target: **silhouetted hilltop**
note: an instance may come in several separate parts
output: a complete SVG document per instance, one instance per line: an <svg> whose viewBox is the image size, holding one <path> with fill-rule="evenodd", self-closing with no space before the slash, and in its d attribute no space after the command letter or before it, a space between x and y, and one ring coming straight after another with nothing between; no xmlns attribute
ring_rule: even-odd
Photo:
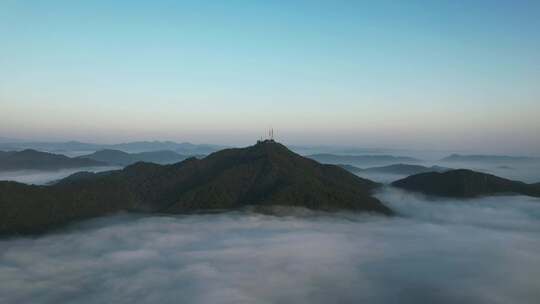
<svg viewBox="0 0 540 304"><path fill-rule="evenodd" d="M115 170L111 170L113 171L92 172L88 171L82 171L69 175L69 176L59 180L57 180L47 184L48 185L65 185L67 184L79 182L84 180L88 180L107 175L108 175L118 171Z"/></svg>
<svg viewBox="0 0 540 304"><path fill-rule="evenodd" d="M139 152L162 151L173 151L177 152L181 154L191 155L206 154L212 153L224 148L223 146L207 144L194 144L186 142L179 143L170 141L137 141L139 142L134 142L115 144L109 145L105 147L109 149L114 149L126 151Z"/></svg>
<svg viewBox="0 0 540 304"><path fill-rule="evenodd" d="M126 166L140 161L147 162L151 162L161 164L167 164L179 162L189 157L189 156L179 154L173 151L157 151L134 153L129 153L118 150L107 149L95 152L91 154L80 156L81 159L91 159L114 165Z"/></svg>
<svg viewBox="0 0 540 304"><path fill-rule="evenodd" d="M91 159L114 165L119 165L123 166L131 164L138 161L130 154L122 151L109 149L101 150L90 154L77 157L80 159Z"/></svg>
<svg viewBox="0 0 540 304"><path fill-rule="evenodd" d="M409 175L430 172L444 172L452 169L438 166L425 167L427 166L405 164L395 164L393 165L367 168L365 171L370 172L388 173L393 174L398 174Z"/></svg>
<svg viewBox="0 0 540 304"><path fill-rule="evenodd" d="M383 155L347 155L325 154L314 154L306 156L306 157L310 158L322 163L333 164L354 164L371 165L375 165L397 163L413 163L420 162L420 160L410 157L401 156Z"/></svg>
<svg viewBox="0 0 540 304"><path fill-rule="evenodd" d="M536 183L531 185L533 190L531 191L534 191L535 195L532 196L540 196L540 183Z"/></svg>
<svg viewBox="0 0 540 304"><path fill-rule="evenodd" d="M107 164L95 160L87 159L70 158L66 156L28 149L21 151L4 152L0 153L0 170L4 171L17 170L56 170L60 169L85 167L102 166Z"/></svg>
<svg viewBox="0 0 540 304"><path fill-rule="evenodd" d="M96 216L118 211L181 213L205 210L223 210L248 206L269 206L273 205L298 206L314 209L332 211L344 209L392 214L391 210L371 195L371 191L379 184L358 177L336 166L323 165L294 153L281 144L266 140L248 148L228 149L214 153L203 159L190 158L172 165L162 165L139 162L120 170L95 174L87 173L78 174L51 186L31 186L10 182L0 182L0 233L19 233L40 231L46 228L74 220Z"/></svg>
<svg viewBox="0 0 540 304"><path fill-rule="evenodd" d="M453 170L442 173L433 172L414 175L394 182L391 185L411 191L416 191L431 195L466 198L471 197L491 195L506 193L513 193L539 197L540 195L540 189L534 185L527 184L522 182L509 180L489 174L477 172L470 170L461 169L457 170Z"/></svg>
<svg viewBox="0 0 540 304"><path fill-rule="evenodd" d="M363 171L364 169L351 165L347 164L335 164L338 166L352 173L355 173Z"/></svg>
<svg viewBox="0 0 540 304"><path fill-rule="evenodd" d="M502 163L506 162L510 163L521 162L540 162L540 158L536 157L509 156L499 155L467 155L453 154L440 160L440 161L445 162L469 162L492 163Z"/></svg>
<svg viewBox="0 0 540 304"><path fill-rule="evenodd" d="M196 154L192 154L188 155L180 154L176 152L167 150L161 151L153 151L136 153L132 154L138 161L148 162L152 162L160 164L169 164L178 162L186 159L191 157L202 158L204 157L204 155Z"/></svg>
<svg viewBox="0 0 540 304"><path fill-rule="evenodd" d="M448 168L437 166L426 167L426 166L406 164L395 164L386 166L372 167L363 169L350 165L346 165L340 164L339 166L349 171L355 173L362 172L373 173L385 173L392 174L409 175L428 172L444 172L452 169Z"/></svg>

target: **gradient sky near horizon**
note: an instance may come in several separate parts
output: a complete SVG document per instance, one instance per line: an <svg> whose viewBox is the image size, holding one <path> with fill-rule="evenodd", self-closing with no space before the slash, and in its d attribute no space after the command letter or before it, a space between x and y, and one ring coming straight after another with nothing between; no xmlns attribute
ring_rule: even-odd
<svg viewBox="0 0 540 304"><path fill-rule="evenodd" d="M47 140L77 140L99 142L111 142L154 139L229 144L250 144L270 126L275 128L278 139L290 144L314 144L423 149L452 149L478 152L540 154L540 1L166 1L140 1L2 0L0 4L0 137Z"/></svg>

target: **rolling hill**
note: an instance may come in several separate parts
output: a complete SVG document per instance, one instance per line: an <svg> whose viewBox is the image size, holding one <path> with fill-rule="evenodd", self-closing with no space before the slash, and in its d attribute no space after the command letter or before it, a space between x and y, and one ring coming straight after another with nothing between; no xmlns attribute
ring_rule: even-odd
<svg viewBox="0 0 540 304"><path fill-rule="evenodd" d="M126 166L140 161L145 162L150 162L160 164L167 164L179 162L189 157L191 157L167 150L163 151L156 151L133 153L129 153L118 150L107 149L98 151L91 154L80 156L77 158L84 159L90 159L114 165Z"/></svg>
<svg viewBox="0 0 540 304"><path fill-rule="evenodd" d="M348 155L326 154L313 154L305 157L310 158L322 163L333 164L339 164L360 165L364 166L371 165L379 165L401 163L416 163L421 161L411 157L402 156L384 155Z"/></svg>
<svg viewBox="0 0 540 304"><path fill-rule="evenodd" d="M100 166L104 166L108 164L96 160L88 159L71 158L63 155L37 151L35 150L28 149L22 151L0 152L0 170L3 171L28 170L56 170L70 168L79 168Z"/></svg>
<svg viewBox="0 0 540 304"><path fill-rule="evenodd" d="M540 197L540 189L537 184L527 184L519 181L515 181L488 174L465 169L453 170L442 173L435 172L423 173L410 176L392 183L393 186L412 191L422 192L429 195L433 195L450 197L467 198L492 195L513 193L537 197Z"/></svg>

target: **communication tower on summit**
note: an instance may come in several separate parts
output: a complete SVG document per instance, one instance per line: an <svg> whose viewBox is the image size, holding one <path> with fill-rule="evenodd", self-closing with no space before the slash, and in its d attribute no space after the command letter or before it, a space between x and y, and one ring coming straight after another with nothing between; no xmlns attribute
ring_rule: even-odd
<svg viewBox="0 0 540 304"><path fill-rule="evenodd" d="M274 142L274 132L273 128L269 128L267 134L266 138L261 137L260 140L256 141L259 143L270 142Z"/></svg>

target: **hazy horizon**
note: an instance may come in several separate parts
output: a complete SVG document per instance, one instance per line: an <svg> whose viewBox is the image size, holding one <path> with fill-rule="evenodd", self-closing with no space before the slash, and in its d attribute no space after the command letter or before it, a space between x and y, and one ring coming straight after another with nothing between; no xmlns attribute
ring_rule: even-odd
<svg viewBox="0 0 540 304"><path fill-rule="evenodd" d="M303 151L301 154L316 154L321 153L363 155L376 154L383 154L403 156L412 156L427 160L435 160L452 154L471 155L504 156L527 157L540 157L540 151L530 151L495 149L470 149L464 148L460 149L450 148L433 149L429 148L400 146L383 146L371 145L355 142L339 144L315 142L298 142L284 141L280 138L276 138L277 141L298 152ZM261 138L266 139L265 134L261 133L263 135L246 140L233 142L224 135L224 140L216 142L209 142L194 140L193 141L170 138L134 138L130 140L126 139L98 141L100 139L86 141L72 138L52 138L48 137L30 138L20 138L4 137L0 136L0 144L17 144L25 143L29 144L36 143L54 143L59 144L73 142L95 145L119 145L140 142L173 142L179 144L185 143L196 145L207 145L225 148L230 147L244 147L253 145ZM27 148L45 151L55 151L31 146ZM428 153L427 159L422 156L422 154ZM76 150L70 150L64 152L76 152ZM62 153L72 157L69 153ZM86 151L93 151L96 149L91 149ZM155 151L155 149L151 149L148 151ZM5 150L0 147L0 151Z"/></svg>
<svg viewBox="0 0 540 304"><path fill-rule="evenodd" d="M337 145L410 149L459 150L482 153L540 155L540 101L540 4L528 1L497 2L485 1L466 2L440 1L435 3L379 1L375 3L306 1L288 2L240 1L209 3L164 0L148 2L110 1L79 2L61 0L52 2L30 1L1 1L0 6L0 105L0 136L48 141L74 140L106 143L156 139L232 145L248 145L261 136L268 127L274 127L280 142L299 145Z"/></svg>

